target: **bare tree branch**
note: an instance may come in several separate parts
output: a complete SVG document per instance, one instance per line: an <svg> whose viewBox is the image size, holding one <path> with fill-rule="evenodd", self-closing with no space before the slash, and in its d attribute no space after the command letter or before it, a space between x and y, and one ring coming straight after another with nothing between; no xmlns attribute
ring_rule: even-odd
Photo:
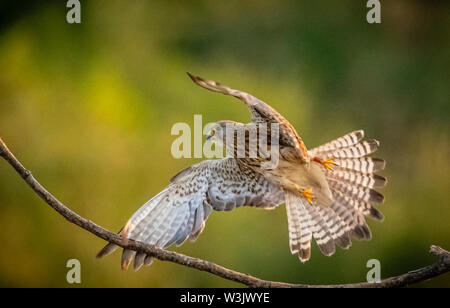
<svg viewBox="0 0 450 308"><path fill-rule="evenodd" d="M402 287L429 279L445 273L450 270L450 253L442 248L435 246L431 246L430 252L437 257L436 263L401 275L385 279L378 283L361 283L334 285L318 285L296 284L264 280L252 276L247 274L234 271L208 261L188 256L151 245L136 241L130 240L125 241L118 235L107 230L74 212L63 204L42 186L11 152L0 137L0 156L4 158L17 172L23 179L43 200L68 221L107 241L115 244L121 247L145 253L154 257L162 261L168 261L196 269L201 271L205 271L222 278L243 284L249 287L268 288L362 288L379 288Z"/></svg>

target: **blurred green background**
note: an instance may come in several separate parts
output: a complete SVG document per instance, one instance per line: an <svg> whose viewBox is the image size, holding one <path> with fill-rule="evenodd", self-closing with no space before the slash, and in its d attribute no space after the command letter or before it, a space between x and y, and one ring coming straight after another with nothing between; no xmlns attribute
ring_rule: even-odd
<svg viewBox="0 0 450 308"><path fill-rule="evenodd" d="M431 243L450 249L449 161L450 157L449 105L450 27L449 3L442 1L382 1L382 24L367 24L365 1L233 1L224 2L202 1L82 1L82 24L67 24L65 1L28 2L4 1L0 3L0 135L18 157L55 196L80 214L113 231L117 231L137 208L165 186L173 174L198 160L172 158L170 129L175 122L193 123L193 114L202 114L204 123L226 119L247 122L249 117L245 106L232 98L210 93L194 85L184 73L189 71L251 93L271 104L291 121L310 148L362 127L368 136L380 139L382 146L377 155L389 161L383 174L390 180L385 190L386 202L378 207L386 217L384 222L368 221L373 234L372 242L355 242L349 251L338 250L332 258L322 256L314 243L312 260L303 265L289 251L285 206L270 211L242 208L232 212L216 212L211 215L204 231L196 243L188 242L174 250L266 279L302 283L325 284L364 281L367 273L366 262L373 258L380 259L382 278L398 274L435 262L428 252ZM104 244L102 240L68 223L35 195L5 162L0 162L0 287L66 287L67 259L80 259L82 267L82 287L234 287L239 285L205 273L167 262L159 262L138 272L120 270L120 252L99 261L94 256ZM450 287L449 274L418 285Z"/></svg>

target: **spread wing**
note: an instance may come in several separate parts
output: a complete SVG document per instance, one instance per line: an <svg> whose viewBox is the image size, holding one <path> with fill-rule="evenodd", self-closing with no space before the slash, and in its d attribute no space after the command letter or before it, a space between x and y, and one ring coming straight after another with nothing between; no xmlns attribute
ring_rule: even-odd
<svg viewBox="0 0 450 308"><path fill-rule="evenodd" d="M234 89L211 80L206 80L198 76L188 73L189 77L198 85L204 88L215 92L233 96L239 99L249 107L252 122L257 123L266 123L268 124L275 123L279 124L280 145L289 146L294 148L297 155L303 162L309 161L308 151L307 151L306 147L294 128L285 118L274 109L272 107L250 94Z"/></svg>
<svg viewBox="0 0 450 308"><path fill-rule="evenodd" d="M128 238L165 248L173 244L181 245L188 238L195 240L202 231L209 215L213 209L219 211L228 211L244 205L266 208L273 208L284 202L284 192L279 186L268 181L263 176L240 164L232 157L219 160L207 160L192 166L182 171L172 178L171 182L167 187L137 210L130 219L122 232ZM148 256L137 254L130 250L124 250L122 257L122 266L125 270L135 257L134 268L138 269L143 264L152 262ZM109 243L97 256L100 257L110 253L119 247Z"/></svg>

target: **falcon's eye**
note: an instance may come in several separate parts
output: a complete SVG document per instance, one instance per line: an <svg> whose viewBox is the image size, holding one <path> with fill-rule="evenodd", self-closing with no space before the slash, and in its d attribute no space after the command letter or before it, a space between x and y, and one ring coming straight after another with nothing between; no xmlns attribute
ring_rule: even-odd
<svg viewBox="0 0 450 308"><path fill-rule="evenodd" d="M210 135L210 136L214 136L216 131L215 130L216 129L211 130Z"/></svg>

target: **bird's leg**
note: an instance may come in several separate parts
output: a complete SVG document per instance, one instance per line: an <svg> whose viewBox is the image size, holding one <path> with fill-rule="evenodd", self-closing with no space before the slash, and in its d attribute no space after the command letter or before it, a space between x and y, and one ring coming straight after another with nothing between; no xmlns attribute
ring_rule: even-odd
<svg viewBox="0 0 450 308"><path fill-rule="evenodd" d="M311 188L307 189L302 189L297 185L296 184L296 188L308 202L310 204L312 204L312 200L314 196Z"/></svg>
<svg viewBox="0 0 450 308"><path fill-rule="evenodd" d="M326 159L322 159L318 157L314 157L313 160L314 161L323 165L326 169L333 170L333 165L336 165L335 161L334 163L334 158L332 157Z"/></svg>

